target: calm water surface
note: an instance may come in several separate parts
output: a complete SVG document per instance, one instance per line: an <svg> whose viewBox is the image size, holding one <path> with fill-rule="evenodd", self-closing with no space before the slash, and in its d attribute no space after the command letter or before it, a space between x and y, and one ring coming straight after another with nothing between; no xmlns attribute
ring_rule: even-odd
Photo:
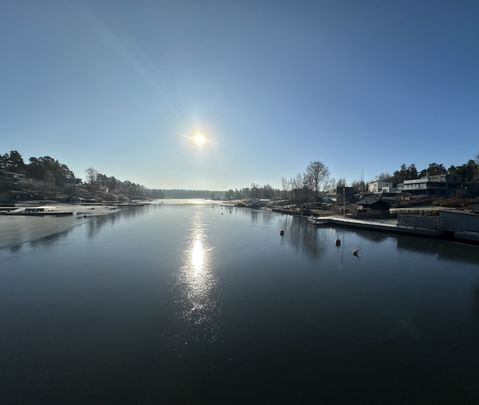
<svg viewBox="0 0 479 405"><path fill-rule="evenodd" d="M200 204L163 204L93 219L49 237L0 250L0 403L100 403L312 403L343 404L479 403L479 248L455 243L342 228L315 228L298 219L273 213ZM344 241L340 249L333 244L337 236ZM357 248L361 249L358 259L350 253Z"/></svg>

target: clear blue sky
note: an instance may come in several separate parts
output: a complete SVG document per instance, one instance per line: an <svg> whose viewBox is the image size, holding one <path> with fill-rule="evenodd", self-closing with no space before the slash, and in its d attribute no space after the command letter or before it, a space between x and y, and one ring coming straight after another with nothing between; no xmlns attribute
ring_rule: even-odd
<svg viewBox="0 0 479 405"><path fill-rule="evenodd" d="M0 3L0 152L17 149L26 157L48 154L68 164L80 178L90 165L107 174L161 188L174 187L212 189L246 186L253 182L279 185L281 176L293 176L313 160L323 160L335 178L359 179L363 168L366 181L383 171L394 171L402 162L425 166L428 162L462 163L479 152L479 1L386 1L246 1L160 1L69 1L5 0ZM211 140L200 151L186 139L198 128Z"/></svg>

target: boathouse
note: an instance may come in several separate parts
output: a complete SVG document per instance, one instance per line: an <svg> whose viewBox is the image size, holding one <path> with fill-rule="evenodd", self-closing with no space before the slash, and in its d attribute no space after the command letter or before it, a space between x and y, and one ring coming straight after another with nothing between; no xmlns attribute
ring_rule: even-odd
<svg viewBox="0 0 479 405"><path fill-rule="evenodd" d="M360 217L381 217L388 216L389 212L390 204L387 202L376 196L369 196L357 202L357 210L356 214Z"/></svg>

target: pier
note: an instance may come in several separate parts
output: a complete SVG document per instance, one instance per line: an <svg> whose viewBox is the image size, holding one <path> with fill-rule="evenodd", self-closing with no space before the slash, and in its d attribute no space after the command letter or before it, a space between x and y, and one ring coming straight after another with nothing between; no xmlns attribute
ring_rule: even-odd
<svg viewBox="0 0 479 405"><path fill-rule="evenodd" d="M443 230L433 229L399 226L396 220L369 220L341 217L329 216L327 217L316 217L317 225L332 225L352 227L374 230L408 234L432 237L441 237L446 234ZM314 220L309 222L314 224Z"/></svg>

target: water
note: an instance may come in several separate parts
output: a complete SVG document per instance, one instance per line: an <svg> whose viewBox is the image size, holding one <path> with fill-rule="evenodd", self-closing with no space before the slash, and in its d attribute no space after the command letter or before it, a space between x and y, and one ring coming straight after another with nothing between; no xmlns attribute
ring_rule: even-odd
<svg viewBox="0 0 479 405"><path fill-rule="evenodd" d="M135 209L91 220L45 238L0 250L0 403L313 403L342 404L479 403L479 247L407 236L338 228L314 228L303 221L279 214L235 208L222 208L208 204L163 205ZM350 254L356 247L361 249L359 258ZM337 236L343 241L341 248L334 247Z"/></svg>

